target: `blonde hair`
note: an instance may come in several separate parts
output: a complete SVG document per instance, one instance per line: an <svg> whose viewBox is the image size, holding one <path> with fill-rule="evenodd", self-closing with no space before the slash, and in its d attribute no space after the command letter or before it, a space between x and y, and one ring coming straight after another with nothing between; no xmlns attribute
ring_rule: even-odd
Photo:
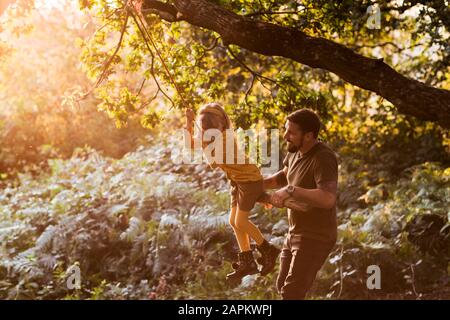
<svg viewBox="0 0 450 320"><path fill-rule="evenodd" d="M216 102L212 102L205 105L199 110L199 115L203 114L207 118L203 117L208 123L207 128L218 128L220 123L222 124L225 129L231 129L231 121L221 104Z"/></svg>

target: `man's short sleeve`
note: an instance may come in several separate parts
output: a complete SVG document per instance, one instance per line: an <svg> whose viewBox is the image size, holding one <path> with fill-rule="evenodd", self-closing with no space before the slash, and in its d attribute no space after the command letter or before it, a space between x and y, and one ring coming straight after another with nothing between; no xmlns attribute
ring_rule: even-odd
<svg viewBox="0 0 450 320"><path fill-rule="evenodd" d="M283 161L283 167L280 169L283 169L285 167L289 167L289 161L291 153L287 153Z"/></svg>
<svg viewBox="0 0 450 320"><path fill-rule="evenodd" d="M337 159L336 155L332 152L321 152L316 155L314 166L314 178L317 185L324 182L334 181L338 182L338 166Z"/></svg>

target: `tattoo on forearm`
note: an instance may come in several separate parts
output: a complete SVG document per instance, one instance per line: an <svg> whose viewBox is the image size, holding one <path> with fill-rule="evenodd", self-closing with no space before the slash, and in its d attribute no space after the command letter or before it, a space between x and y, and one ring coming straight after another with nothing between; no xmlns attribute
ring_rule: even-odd
<svg viewBox="0 0 450 320"><path fill-rule="evenodd" d="M337 182L335 181L327 181L318 184L318 188L324 191L326 191L335 194L337 193Z"/></svg>

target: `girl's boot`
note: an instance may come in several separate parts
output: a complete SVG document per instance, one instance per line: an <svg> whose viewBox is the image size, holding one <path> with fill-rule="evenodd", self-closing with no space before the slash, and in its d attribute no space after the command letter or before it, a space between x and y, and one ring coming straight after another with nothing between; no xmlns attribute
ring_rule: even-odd
<svg viewBox="0 0 450 320"><path fill-rule="evenodd" d="M249 275L255 274L259 272L257 265L254 259L252 251L247 251L238 253L238 263L233 263L234 271L226 275L228 280L241 280L244 276Z"/></svg>
<svg viewBox="0 0 450 320"><path fill-rule="evenodd" d="M258 258L258 263L262 264L262 268L260 273L263 277L264 276L271 272L274 268L280 251L278 248L271 244L266 240L265 239L263 243L262 244L257 246L258 251L262 254L260 258Z"/></svg>

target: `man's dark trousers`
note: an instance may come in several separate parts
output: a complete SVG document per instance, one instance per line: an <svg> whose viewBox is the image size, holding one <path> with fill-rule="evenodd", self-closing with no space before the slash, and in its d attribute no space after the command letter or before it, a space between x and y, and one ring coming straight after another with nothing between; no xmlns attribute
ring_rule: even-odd
<svg viewBox="0 0 450 320"><path fill-rule="evenodd" d="M277 280L277 288L279 292L284 300L299 300L304 299L307 293L310 289L316 277L317 273L324 263L334 246L335 242L329 242L307 238L301 235L287 234L280 257L280 271Z"/></svg>

